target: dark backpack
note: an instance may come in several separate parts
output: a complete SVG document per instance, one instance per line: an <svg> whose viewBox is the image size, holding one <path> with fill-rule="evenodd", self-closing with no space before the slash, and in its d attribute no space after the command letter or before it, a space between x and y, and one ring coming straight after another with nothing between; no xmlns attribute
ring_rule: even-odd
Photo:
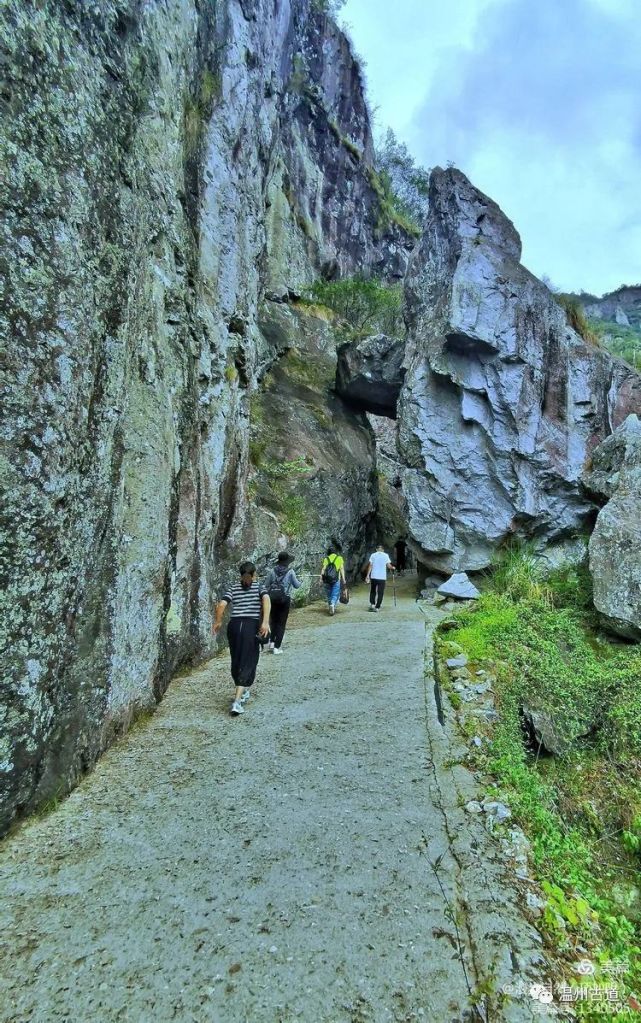
<svg viewBox="0 0 641 1023"><path fill-rule="evenodd" d="M331 560L336 558L335 554L329 556L327 565L323 571L322 575L322 579L325 584L332 585L338 582L339 574L334 561Z"/></svg>
<svg viewBox="0 0 641 1023"><path fill-rule="evenodd" d="M268 594L273 605L281 605L287 602L288 598L287 592L284 586L284 580L289 570L288 568L283 569L275 568L272 571L272 578L268 590Z"/></svg>

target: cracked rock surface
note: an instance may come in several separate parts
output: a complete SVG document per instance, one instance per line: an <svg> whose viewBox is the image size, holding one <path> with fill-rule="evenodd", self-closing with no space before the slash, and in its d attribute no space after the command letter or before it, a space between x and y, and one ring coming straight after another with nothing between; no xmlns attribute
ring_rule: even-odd
<svg viewBox="0 0 641 1023"><path fill-rule="evenodd" d="M406 466L402 481L414 545L424 564L441 571L475 570L487 566L496 547L512 537L533 538L541 545L563 541L588 523L596 507L579 482L591 451L641 404L641 377L627 365L583 341L567 324L565 314L546 287L519 263L522 245L513 225L494 202L472 186L460 171L436 169L431 176L429 213L423 238L413 256L406 283L406 318L408 329L404 381L398 408L400 461Z"/></svg>

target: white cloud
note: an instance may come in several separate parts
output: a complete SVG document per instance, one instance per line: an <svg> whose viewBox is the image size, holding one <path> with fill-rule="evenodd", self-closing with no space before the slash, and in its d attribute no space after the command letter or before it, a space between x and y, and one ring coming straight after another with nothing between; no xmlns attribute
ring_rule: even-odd
<svg viewBox="0 0 641 1023"><path fill-rule="evenodd" d="M398 0L387 18L377 10L379 1L349 0L346 10L357 46L366 56L373 102L381 104L381 123L390 123L425 166L454 160L480 188L501 204L523 236L525 261L537 274L547 274L563 288L602 291L641 279L641 211L638 198L641 173L641 76L638 71L641 48L641 22L632 0L452 0L449 8L432 0L420 5L416 0Z"/></svg>

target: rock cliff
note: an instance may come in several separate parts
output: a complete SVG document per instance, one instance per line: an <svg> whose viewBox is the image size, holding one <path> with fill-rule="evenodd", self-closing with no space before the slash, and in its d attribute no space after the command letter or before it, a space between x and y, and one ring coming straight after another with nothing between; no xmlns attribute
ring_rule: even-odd
<svg viewBox="0 0 641 1023"><path fill-rule="evenodd" d="M159 700L176 665L208 653L214 592L241 555L262 558L293 541L301 560L316 554L333 530L348 540L357 559L375 506L374 452L366 420L345 410L337 398L317 408L334 370L336 342L328 325L286 305L318 276L372 270L400 278L406 266L409 238L383 214L371 165L372 141L358 64L336 25L308 0L169 0L161 5L118 0L84 4L11 0L2 9L3 110L2 267L6 290L1 315L5 348L0 466L2 491L3 657L0 744L3 801L0 826L71 785L134 715ZM336 479L344 504L341 517L305 519L306 502L324 502ZM259 510L250 506L279 458L289 466L271 490L282 496ZM310 495L291 501L287 473L300 474ZM292 416L287 441L267 423L274 416ZM331 456L332 426L342 423L340 449ZM312 365L318 366L318 380L298 379Z"/></svg>
<svg viewBox="0 0 641 1023"><path fill-rule="evenodd" d="M380 395L393 383L400 391L397 410L386 413L398 417L397 473L401 481L412 544L424 564L442 572L486 568L498 547L512 539L532 539L540 546L564 542L591 525L598 507L580 481L591 452L627 417L641 406L641 376L603 350L587 345L567 324L565 315L546 287L520 264L521 244L515 228L494 202L473 187L459 170L435 170L431 175L428 219L421 242L413 254L406 280L406 340L401 372L398 368L398 350L381 359L380 339L369 339L339 362L338 389L357 406L378 414L382 409ZM363 381L369 381L371 400L368 406Z"/></svg>

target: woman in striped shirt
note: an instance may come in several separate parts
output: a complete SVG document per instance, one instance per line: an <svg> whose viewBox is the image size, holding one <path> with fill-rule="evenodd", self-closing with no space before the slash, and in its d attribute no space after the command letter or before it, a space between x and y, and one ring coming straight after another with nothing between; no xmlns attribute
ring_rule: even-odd
<svg viewBox="0 0 641 1023"><path fill-rule="evenodd" d="M213 627L214 637L219 632L226 607L230 603L232 610L227 632L231 657L231 673L236 689L231 709L232 716L241 714L250 695L250 688L254 681L260 653L260 639L269 636L270 599L266 591L256 580L256 567L250 560L240 564L240 579L226 590L216 608L216 615Z"/></svg>

